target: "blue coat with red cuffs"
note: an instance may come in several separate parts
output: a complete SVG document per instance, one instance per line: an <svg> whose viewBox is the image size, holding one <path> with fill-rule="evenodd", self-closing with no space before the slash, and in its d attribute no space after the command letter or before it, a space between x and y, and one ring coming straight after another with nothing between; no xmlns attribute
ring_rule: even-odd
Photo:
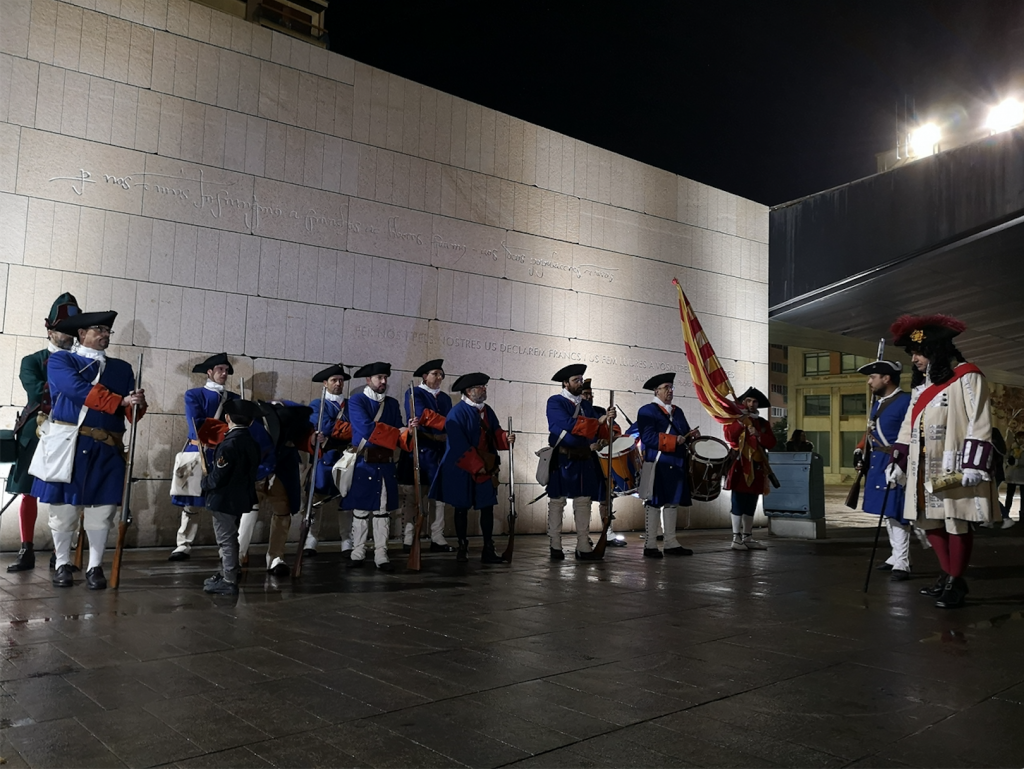
<svg viewBox="0 0 1024 769"><path fill-rule="evenodd" d="M439 392L436 396L424 387L416 387L412 390L415 403L415 413L420 422L418 430L420 480L422 484L431 485L439 470L446 446L445 441L445 419L453 407L451 398L446 392ZM410 452L403 452L398 469L399 483L412 484L412 460ZM404 397L406 414L411 414L408 389Z"/></svg>
<svg viewBox="0 0 1024 769"><path fill-rule="evenodd" d="M638 411L636 424L644 447L644 461L653 465L657 459L654 480L653 497L645 503L655 507L670 505L690 506L691 502L688 476L687 449L683 437L691 430L681 408L670 406L671 416L658 404L652 402L645 405Z"/></svg>
<svg viewBox="0 0 1024 769"><path fill-rule="evenodd" d="M191 442L197 439L195 428L202 428L205 421L214 418L220 407L221 401L219 392L203 387L188 389L184 395L184 402L189 442L183 450L188 453L196 452L199 448ZM171 495L171 504L178 506L190 506L201 507L205 505L204 497L196 497ZM209 444L206 448L206 466L212 468L217 445ZM233 392L225 391L225 402L241 397ZM223 430L226 436L227 426L225 422Z"/></svg>
<svg viewBox="0 0 1024 769"><path fill-rule="evenodd" d="M52 403L51 418L58 422L77 423L82 405L88 408L82 424L87 427L122 434L126 432L126 420L131 416L121 405L122 398L135 389L135 376L128 362L108 357L97 384L93 384L100 361L62 350L51 354L47 364L47 375ZM71 483L49 483L35 478L31 493L43 503L84 506L121 505L126 466L125 459L120 449L84 435L78 435ZM139 416L144 415L145 409L139 409Z"/></svg>
<svg viewBox="0 0 1024 769"><path fill-rule="evenodd" d="M492 474L487 472L484 459L485 454L496 454L509 448L508 435L501 427L495 412L487 405L480 411L461 400L448 414L445 429L448 438L446 448L429 493L431 499L440 500L457 508L483 508L495 505L497 501L497 493L492 481ZM498 470L500 461L492 467L495 474ZM482 420L486 420L490 435L483 425Z"/></svg>
<svg viewBox="0 0 1024 769"><path fill-rule="evenodd" d="M352 444L357 447L364 440L363 449L371 447L392 450L406 447L401 434L403 423L400 406L395 398L385 397L381 418L375 423L374 418L381 404L361 391L349 397L348 414L351 426ZM382 491L386 491L386 511L396 510L399 504L395 464L391 462L372 463L367 461L365 451L361 451L356 464L350 491L341 501L339 509L379 511Z"/></svg>
<svg viewBox="0 0 1024 769"><path fill-rule="evenodd" d="M590 497L597 502L605 498L604 479L596 457L589 447L599 438L608 438L607 428L601 425L591 403L585 400L581 401L579 415L575 417L576 405L560 393L548 398L546 413L549 429L549 446L554 446L563 430L565 434L555 451L547 488L548 496L553 499L564 497ZM572 451L589 452L585 458L574 459L559 450L563 447Z"/></svg>

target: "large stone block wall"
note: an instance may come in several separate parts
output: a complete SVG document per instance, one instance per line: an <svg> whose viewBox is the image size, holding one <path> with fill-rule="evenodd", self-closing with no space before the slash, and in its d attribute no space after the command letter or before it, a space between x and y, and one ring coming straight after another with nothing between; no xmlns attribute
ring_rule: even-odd
<svg viewBox="0 0 1024 769"><path fill-rule="evenodd" d="M752 384L767 390L767 208L182 0L4 0L0 9L0 167L0 402L7 427L25 398L16 375L21 357L44 346L42 319L58 293L71 290L86 309L119 311L111 353L133 362L145 351L144 382L152 408L140 427L133 545L171 544L178 518L168 499L168 472L185 436L181 393L204 380L188 372L202 355L227 350L251 397L309 400L318 394L309 377L325 364L389 360L395 368L391 395L408 386L409 372L428 358L444 357L449 378L477 369L493 376L489 402L523 434L516 450L521 530L543 532L546 506L524 504L541 491L532 481L535 450L545 442L544 401L558 389L549 376L569 361L587 362L601 404L611 388L630 419L649 396L639 388L654 372L678 371L677 402L705 433L721 435L695 401L686 368L672 278L679 277L738 390ZM691 526L727 525L727 499L692 508ZM618 504L622 529L641 526L640 504L629 499ZM16 541L15 515L5 515L4 546Z"/></svg>

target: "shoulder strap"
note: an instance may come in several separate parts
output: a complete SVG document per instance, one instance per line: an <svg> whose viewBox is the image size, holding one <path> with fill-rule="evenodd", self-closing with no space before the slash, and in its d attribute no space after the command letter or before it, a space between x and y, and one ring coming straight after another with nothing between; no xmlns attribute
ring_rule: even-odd
<svg viewBox="0 0 1024 769"><path fill-rule="evenodd" d="M949 386L960 379L968 373L975 373L982 374L981 370L975 365L970 363L963 363L956 367L954 371L954 376L940 385L932 384L923 391L921 393L913 407L911 424L915 424L921 413L928 403Z"/></svg>
<svg viewBox="0 0 1024 769"><path fill-rule="evenodd" d="M375 423L379 422L383 412L386 399L386 397L381 400L373 421ZM367 438L362 438L356 449L357 452L362 450L367 442Z"/></svg>
<svg viewBox="0 0 1024 769"><path fill-rule="evenodd" d="M577 404L572 418L577 419L581 411L582 404L582 400ZM561 433L552 448L557 447L561 442L568 431L564 430Z"/></svg>

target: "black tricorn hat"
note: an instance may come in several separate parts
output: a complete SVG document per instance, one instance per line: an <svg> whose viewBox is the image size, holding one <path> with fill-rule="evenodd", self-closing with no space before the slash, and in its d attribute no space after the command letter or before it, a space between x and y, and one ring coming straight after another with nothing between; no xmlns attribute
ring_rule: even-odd
<svg viewBox="0 0 1024 769"><path fill-rule="evenodd" d="M564 367L554 374L551 381L556 382L566 382L572 377L582 375L586 370L587 366L584 364L571 364L571 365Z"/></svg>
<svg viewBox="0 0 1024 769"><path fill-rule="evenodd" d="M69 316L53 324L50 328L61 333L75 334L78 330L92 326L103 326L112 327L117 315L117 311L104 311L102 312L84 312Z"/></svg>
<svg viewBox="0 0 1024 769"><path fill-rule="evenodd" d="M901 373L903 368L902 363L883 360L875 360L859 368L858 372L864 375L878 374L883 375L897 375Z"/></svg>
<svg viewBox="0 0 1024 769"><path fill-rule="evenodd" d="M47 329L52 329L55 323L72 315L78 314L82 311L78 305L77 300L71 293L65 292L54 301L48 316L44 321L45 325Z"/></svg>
<svg viewBox="0 0 1024 769"><path fill-rule="evenodd" d="M653 376L643 385L643 389L651 390L655 390L662 385L674 383L676 375L674 372L667 372Z"/></svg>
<svg viewBox="0 0 1024 769"><path fill-rule="evenodd" d="M197 364L193 368L191 373L202 373L204 374L218 365L226 365L228 368L228 374L233 376L234 370L226 352L216 354Z"/></svg>
<svg viewBox="0 0 1024 769"><path fill-rule="evenodd" d="M745 392L736 397L736 402L741 402L747 398L754 398L757 402L758 408L768 408L770 405L770 401L766 395L754 387L749 387Z"/></svg>
<svg viewBox="0 0 1024 769"><path fill-rule="evenodd" d="M433 370L441 370L443 374L443 359L434 359L423 364L413 372L413 377L422 377Z"/></svg>
<svg viewBox="0 0 1024 769"><path fill-rule="evenodd" d="M344 371L344 365L340 363L328 367L316 373L312 378L311 382L325 382L333 376L341 376L345 382L352 378L352 377Z"/></svg>
<svg viewBox="0 0 1024 769"><path fill-rule="evenodd" d="M276 445L286 441L301 442L312 427L310 421L313 411L311 407L307 406L260 401L259 406L262 413L266 418L267 431Z"/></svg>
<svg viewBox="0 0 1024 769"><path fill-rule="evenodd" d="M453 384L451 390L453 392L462 392L475 386L486 385L489 381L490 377L483 373L475 372L460 376Z"/></svg>
<svg viewBox="0 0 1024 769"><path fill-rule="evenodd" d="M233 398L226 401L222 412L227 415L247 417L250 421L254 421L259 418L261 414L261 410L259 405L252 401L239 398Z"/></svg>
<svg viewBox="0 0 1024 769"><path fill-rule="evenodd" d="M362 366L352 375L357 378L366 378L378 375L382 375L391 376L391 364L383 362L376 362Z"/></svg>

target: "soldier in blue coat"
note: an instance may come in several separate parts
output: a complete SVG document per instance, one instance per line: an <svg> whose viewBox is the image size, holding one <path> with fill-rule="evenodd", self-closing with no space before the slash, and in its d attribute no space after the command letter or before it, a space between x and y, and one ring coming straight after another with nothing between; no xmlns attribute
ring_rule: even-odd
<svg viewBox="0 0 1024 769"><path fill-rule="evenodd" d="M351 488L341 503L341 508L353 510L353 548L350 559L357 567L365 561L367 541L372 521L375 564L380 571L393 571L387 551L390 523L390 512L397 509L399 503L396 473L396 453L400 448L409 449L407 428L403 427L400 405L397 400L386 395L391 369L390 363L376 362L364 366L355 372L354 379L365 378L365 388L349 398L349 412L353 445L358 446L358 455ZM409 421L409 428L415 429L418 423L414 416Z"/></svg>
<svg viewBox="0 0 1024 769"><path fill-rule="evenodd" d="M52 584L58 587L70 587L73 583L70 555L71 540L79 525L79 513L84 514L84 528L88 537L89 553L86 581L89 589L105 589L106 580L102 567L102 556L117 507L121 504L126 469L123 438L133 406L138 406L138 416L142 418L146 409L145 392L135 387L135 376L129 363L106 356L116 311L75 314L55 324L54 330L77 336L77 341L70 351L58 350L48 358L47 374L52 406L50 417L53 421L80 425L70 483L57 483L34 479L32 494L50 507L49 523L53 535L56 569Z"/></svg>
<svg viewBox="0 0 1024 769"><path fill-rule="evenodd" d="M858 447L855 453L855 463L859 471L864 461L864 448L867 452L868 469L865 475L863 511L877 515L884 515L892 554L878 569L890 571L892 581L909 580L911 570L910 557L911 524L903 518L905 490L904 486L894 485L886 498L886 470L891 461L892 445L896 441L911 400L910 394L900 389L902 363L878 360L859 368L859 373L866 375L874 397L869 417L866 447Z"/></svg>
<svg viewBox="0 0 1024 769"><path fill-rule="evenodd" d="M439 469L446 445L445 420L452 407L451 397L440 389L445 377L442 358L426 362L415 370L413 377L421 377L421 383L411 390L415 403L415 409L410 402L410 390L405 391L405 413L417 417L419 424L417 434L419 450L420 481L423 498L420 502L425 515L430 521L430 552L451 552L455 549L448 544L444 536L445 514L445 503L431 494L432 485ZM403 453L400 463L399 474L401 483L412 484L412 462L410 453ZM411 516L405 521L403 545L406 552L411 549L414 527ZM410 515L415 508L414 504L409 510Z"/></svg>
<svg viewBox="0 0 1024 769"><path fill-rule="evenodd" d="M510 450L515 438L502 429L498 418L492 408L486 404L488 375L477 372L458 377L451 390L462 393L461 399L449 412L445 428L448 438L446 448L430 492L430 497L454 506L454 519L458 540L457 562L468 562L468 512L471 507L480 511L480 526L484 539L481 561L487 565L505 562L495 552L493 540L493 508L497 501L496 491L500 464L499 451Z"/></svg>
<svg viewBox="0 0 1024 769"><path fill-rule="evenodd" d="M183 394L188 436L185 452L197 452L199 448L199 438L196 431L202 428L207 419L221 422L226 404L229 400L240 398L238 394L228 391L226 386L227 378L235 372L226 352L209 357L193 367L192 373L206 374L207 380L203 387L189 389ZM189 559L192 545L198 530L198 516L206 504L202 496L196 497L172 495L171 504L182 508L180 525L176 535L176 546L167 560L178 561ZM206 466L210 467L214 457L215 447L204 441L206 448ZM226 423L222 426L226 432Z"/></svg>
<svg viewBox="0 0 1024 769"><path fill-rule="evenodd" d="M339 363L325 368L313 376L312 382L324 384L325 397L315 399L309 404L312 411L310 420L315 430L315 438L321 445L322 452L315 469L315 480L314 503L321 503L320 513L316 516L304 544L304 556L315 556L323 514L327 501L340 496L332 476L332 469L344 449L351 444L351 427L347 414L347 402L344 396L344 383L352 378L344 370L344 365ZM339 526L342 554L352 550L351 529L351 510L339 510L340 522ZM321 416L321 402L324 410Z"/></svg>
<svg viewBox="0 0 1024 769"><path fill-rule="evenodd" d="M700 434L698 429L691 430L682 410L673 405L675 372L655 375L642 386L654 392L653 400L638 410L637 426L644 449L644 474L654 472L652 497L645 500L645 557L662 558L662 553L657 547L656 538L659 514L664 523L664 554L675 556L693 555L693 551L680 545L676 537L678 506L691 506L688 472L688 443Z"/></svg>
<svg viewBox="0 0 1024 769"><path fill-rule="evenodd" d="M572 364L556 372L551 381L562 383L562 390L548 399L546 413L549 430L548 446L555 447L547 488L548 502L548 532L550 543L550 559L563 560L565 556L561 548L562 517L566 499L572 498L576 532L577 544L575 554L578 560L595 560L588 534L593 500L601 501L604 495L602 474L594 452L595 441L599 438L609 439L608 425L614 422L617 413L613 409L600 418L596 415L590 402L582 400L584 364Z"/></svg>

